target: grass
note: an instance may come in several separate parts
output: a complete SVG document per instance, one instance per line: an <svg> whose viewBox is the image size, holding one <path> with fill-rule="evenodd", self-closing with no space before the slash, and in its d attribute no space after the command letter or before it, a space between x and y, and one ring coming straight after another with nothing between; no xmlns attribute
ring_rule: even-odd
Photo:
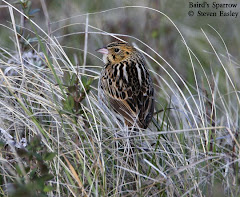
<svg viewBox="0 0 240 197"><path fill-rule="evenodd" d="M103 11L109 14L119 11L139 9L147 10L153 14L157 13L166 18L171 26L178 33L182 48L182 60L186 65L188 77L166 59L145 41L126 34L114 34L103 30L97 26L91 25L90 15L101 16L101 12L90 13L86 15L80 15L84 18L80 25L84 27L81 32L58 35L57 31L69 25L77 28L79 24L74 22L55 30L53 29L44 30L31 19L26 16L29 24L21 27L25 31L25 35L19 33L15 18L24 16L21 10L4 1L9 7L11 22L7 26L15 45L15 50L1 47L0 70L0 119L1 141L1 157L0 192L2 196L190 196L239 196L239 150L240 146L238 133L239 127L239 67L237 61L229 52L228 47L220 33L211 26L205 29L201 29L203 38L201 43L204 48L199 47L199 52L192 48L174 22L165 14L147 7L124 7ZM104 45L98 36L126 39L142 51L146 58L148 68L150 68L155 87L156 112L152 123L148 129L137 132L132 131L120 124L116 118L111 114L104 112L98 104L97 97L97 83L102 63L100 59L90 52L94 43L94 47L98 48L98 44ZM76 35L83 37L82 45L77 48L61 44L59 40L63 37L69 37L74 40ZM28 32L34 39L32 43L25 36ZM20 142L24 137L28 145ZM31 53L31 58L26 54Z"/></svg>

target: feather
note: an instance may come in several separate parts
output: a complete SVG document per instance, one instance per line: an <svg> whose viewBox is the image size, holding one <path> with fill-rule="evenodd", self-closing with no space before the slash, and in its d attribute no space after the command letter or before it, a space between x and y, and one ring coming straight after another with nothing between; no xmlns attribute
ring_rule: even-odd
<svg viewBox="0 0 240 197"><path fill-rule="evenodd" d="M99 92L101 92L100 100L110 109L124 117L126 124L133 127L135 123L141 128L147 128L152 118L154 109L154 90L151 78L149 73L144 64L145 64L144 60L141 54L128 44L120 43L122 44L113 43L108 45L107 50L108 48L109 54L108 61L101 73L99 81ZM118 47L119 52L115 52L114 47Z"/></svg>

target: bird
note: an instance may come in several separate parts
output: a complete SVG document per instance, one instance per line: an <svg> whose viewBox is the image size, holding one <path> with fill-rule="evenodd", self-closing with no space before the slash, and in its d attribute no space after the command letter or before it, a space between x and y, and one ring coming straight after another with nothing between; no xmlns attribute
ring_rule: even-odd
<svg viewBox="0 0 240 197"><path fill-rule="evenodd" d="M98 87L98 100L101 106L103 106L113 112L123 117L125 123L128 127L132 127L146 129L150 123L152 119L154 110L154 89L152 80L149 72L146 67L146 63L144 58L142 54L135 48L127 42L122 42L118 41L110 43L106 46L96 50L103 55L103 61L105 65L102 70L99 78Z"/></svg>

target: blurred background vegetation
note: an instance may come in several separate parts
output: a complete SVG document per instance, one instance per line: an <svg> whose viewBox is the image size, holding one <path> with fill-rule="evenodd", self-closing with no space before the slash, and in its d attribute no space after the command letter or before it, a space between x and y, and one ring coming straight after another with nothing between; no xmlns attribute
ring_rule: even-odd
<svg viewBox="0 0 240 197"><path fill-rule="evenodd" d="M182 33L188 45L198 56L207 70L209 70L212 59L212 54L207 52L211 51L210 47L201 31L201 27L210 35L212 35L213 43L216 36L212 29L208 27L208 24L212 26L221 34L229 49L229 53L237 59L239 59L239 48L240 44L239 33L239 18L227 17L212 17L188 16L188 11L192 10L196 12L200 8L189 8L189 2L198 2L192 1L181 1L175 0L171 1L163 0L151 0L147 1L143 0L136 1L124 0L120 1L116 0L93 0L85 1L71 0L67 1L49 0L46 3L49 16L52 35L57 37L62 46L72 47L76 49L66 49L66 54L76 54L80 65L83 60L83 54L81 50L84 46L84 36L86 17L85 13L95 13L89 15L89 25L111 33L127 35L137 38L146 43L156 51L174 67L186 80L191 81L191 69L188 69L190 62L187 56L186 49L179 34L176 29L166 17L161 14L148 9L128 7L100 13L96 13L105 10L118 7L129 6L145 6L159 10L168 16L177 26ZM95 49L114 40L111 36L98 34L94 33L90 33L88 41L88 52L96 54ZM42 28L47 32L48 28L45 15L40 0L34 0L32 3L32 9L41 9L34 16L33 20ZM0 25L0 45L4 48L14 48L14 43L10 38L15 34L4 27ZM0 13L0 23L11 27L9 11L7 8L1 8ZM136 42L139 47L157 59L158 59L151 51L132 38L122 37L125 41ZM86 63L96 65L101 63L89 55ZM99 32L98 30L94 29L89 26L89 32ZM20 24L20 17L15 17L16 24ZM239 3L237 7L240 7L240 1L231 1L231 3ZM209 5L213 2L219 3L223 1L208 1ZM209 8L200 10L213 11L217 11ZM230 11L229 7L221 10ZM9 2L13 4L16 0L10 0ZM28 23L25 28L30 28ZM73 55L68 57L73 60ZM231 11L238 11L238 8ZM163 74L160 68L159 73ZM15 16L20 16L17 12ZM220 42L215 39L215 43ZM29 35L29 32L24 33ZM220 48L224 46L219 45Z"/></svg>

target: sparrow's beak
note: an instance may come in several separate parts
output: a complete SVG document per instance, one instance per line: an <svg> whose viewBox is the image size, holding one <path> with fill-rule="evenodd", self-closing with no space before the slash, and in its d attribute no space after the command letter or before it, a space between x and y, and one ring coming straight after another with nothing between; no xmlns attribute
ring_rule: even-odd
<svg viewBox="0 0 240 197"><path fill-rule="evenodd" d="M100 48L96 50L98 52L104 54L108 54L108 49L105 47L101 48Z"/></svg>

